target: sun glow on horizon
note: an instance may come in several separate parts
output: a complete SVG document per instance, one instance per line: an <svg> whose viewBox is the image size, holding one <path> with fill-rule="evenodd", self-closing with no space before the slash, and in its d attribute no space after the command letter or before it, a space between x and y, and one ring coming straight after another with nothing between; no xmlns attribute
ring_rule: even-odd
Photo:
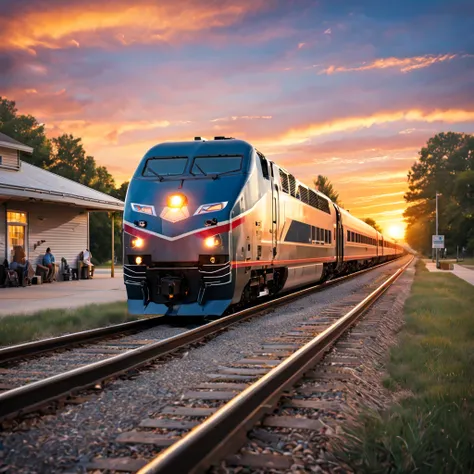
<svg viewBox="0 0 474 474"><path fill-rule="evenodd" d="M394 224L389 227L387 232L390 237L397 240L401 240L404 239L405 235L405 230L402 224Z"/></svg>

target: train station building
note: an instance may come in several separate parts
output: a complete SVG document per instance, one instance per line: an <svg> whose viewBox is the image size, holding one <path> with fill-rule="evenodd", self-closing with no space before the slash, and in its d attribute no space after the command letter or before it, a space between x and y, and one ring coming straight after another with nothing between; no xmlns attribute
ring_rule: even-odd
<svg viewBox="0 0 474 474"><path fill-rule="evenodd" d="M0 132L0 264L6 259L11 263L14 246L22 246L28 259L34 268L40 263L47 248L51 248L59 266L63 256L72 268L76 267L77 259L81 251L90 248L89 235L89 212L110 212L123 211L124 203L110 196L20 160L20 153L32 154L33 149Z"/></svg>

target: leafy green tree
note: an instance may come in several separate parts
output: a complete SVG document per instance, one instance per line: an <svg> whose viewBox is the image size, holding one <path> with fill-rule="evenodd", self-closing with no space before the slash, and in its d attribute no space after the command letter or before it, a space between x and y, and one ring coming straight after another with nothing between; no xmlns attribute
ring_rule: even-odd
<svg viewBox="0 0 474 474"><path fill-rule="evenodd" d="M128 187L128 183L124 183L116 189L114 179L105 166L97 166L95 159L91 156L87 155L80 138L77 138L70 134L64 134L56 138L48 139L45 134L44 125L38 123L32 115L19 115L14 102L0 97L0 131L21 142L34 148L34 152L32 156L24 154L22 160L102 192L123 200ZM104 212L90 212L90 235L91 249L95 263L101 263L110 259L111 251L111 218ZM121 229L121 213L116 213L115 220L115 253L120 259L122 242Z"/></svg>
<svg viewBox="0 0 474 474"><path fill-rule="evenodd" d="M435 209L436 193L441 193L438 199L439 233L445 235L446 246L453 254L456 246L465 246L474 251L474 135L459 133L449 132L437 134L428 141L426 146L421 149L418 160L412 167L408 174L409 191L405 195L405 200L410 206L406 209L404 216L407 222L406 240L411 247L426 254L431 253L431 235L435 233L435 225L436 213Z"/></svg>
<svg viewBox="0 0 474 474"><path fill-rule="evenodd" d="M339 201L339 195L330 181L328 177L322 175L318 175L317 179L313 181L316 189L320 192L324 194L336 204L341 204Z"/></svg>
<svg viewBox="0 0 474 474"><path fill-rule="evenodd" d="M21 153L21 159L36 166L47 169L50 164L51 144L45 134L45 130L44 125L39 123L32 115L19 115L14 101L9 100L0 96L0 131L24 144L35 149L32 155Z"/></svg>
<svg viewBox="0 0 474 474"><path fill-rule="evenodd" d="M379 226L374 219L370 218L367 218L363 219L365 223L366 223L371 226L376 230L379 232L382 232L381 228Z"/></svg>

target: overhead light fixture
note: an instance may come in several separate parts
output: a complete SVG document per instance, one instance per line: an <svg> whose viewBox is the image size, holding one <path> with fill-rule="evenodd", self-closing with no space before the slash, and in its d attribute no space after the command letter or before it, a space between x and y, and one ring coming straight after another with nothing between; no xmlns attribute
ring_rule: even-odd
<svg viewBox="0 0 474 474"><path fill-rule="evenodd" d="M182 194L173 194L168 197L167 202L167 207L175 209L179 209L183 207L187 204L187 197Z"/></svg>

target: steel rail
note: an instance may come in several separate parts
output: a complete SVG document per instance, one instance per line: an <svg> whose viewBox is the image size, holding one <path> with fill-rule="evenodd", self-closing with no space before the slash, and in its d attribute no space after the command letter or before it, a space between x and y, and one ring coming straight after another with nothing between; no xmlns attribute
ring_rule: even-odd
<svg viewBox="0 0 474 474"><path fill-rule="evenodd" d="M286 303L307 294L320 291L341 282L394 261L393 259L380 265L332 280L325 283L298 291L243 310L186 332L145 346L130 350L122 354L28 384L5 392L0 395L0 420L32 410L46 403L62 397L73 392L87 388L101 381L139 367L157 358L210 336L238 322L251 318L263 310Z"/></svg>
<svg viewBox="0 0 474 474"><path fill-rule="evenodd" d="M267 412L271 411L283 392L291 386L322 358L324 354L345 331L352 326L369 307L384 293L412 262L413 258L356 306L328 328L298 350L269 372L222 407L201 424L178 441L137 472L137 474L160 474L179 473L196 474L204 472L212 465L234 452L244 443L247 431Z"/></svg>
<svg viewBox="0 0 474 474"><path fill-rule="evenodd" d="M154 317L132 321L100 328L82 331L61 336L55 337L29 342L7 347L0 349L0 364L12 362L15 360L66 347L77 344L89 342L109 336L130 331L146 329L162 323L162 315Z"/></svg>
<svg viewBox="0 0 474 474"><path fill-rule="evenodd" d="M7 364L19 359L23 359L59 349L71 347L78 344L92 342L96 340L126 332L133 331L140 331L158 325L168 323L172 321L178 321L180 317L176 318L159 315L154 317L98 328L40 340L23 343L17 345L0 348L0 365ZM301 290L308 292L315 291L347 279L375 269L394 261L392 260L366 269L314 286ZM301 296L305 293L298 293L297 296Z"/></svg>

